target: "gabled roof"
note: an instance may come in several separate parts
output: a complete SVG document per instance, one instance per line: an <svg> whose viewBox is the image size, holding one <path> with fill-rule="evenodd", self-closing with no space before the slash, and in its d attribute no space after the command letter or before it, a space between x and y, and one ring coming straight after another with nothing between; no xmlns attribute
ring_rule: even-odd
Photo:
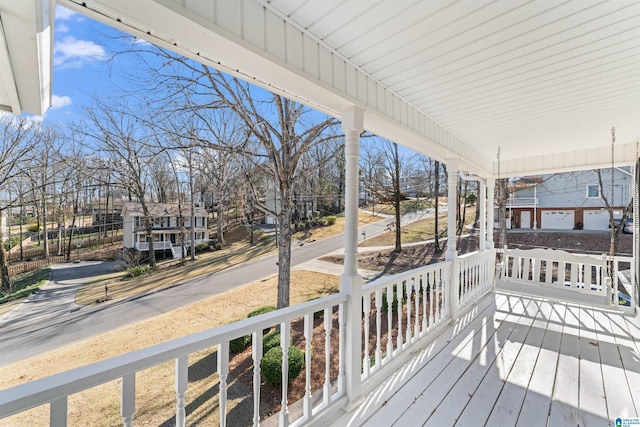
<svg viewBox="0 0 640 427"><path fill-rule="evenodd" d="M0 109L20 116L23 112L39 115L43 115L51 103L51 83L53 44L53 25L55 0L0 0Z"/></svg>
<svg viewBox="0 0 640 427"><path fill-rule="evenodd" d="M148 203L147 205L150 211L151 216L155 218L164 217L178 217L180 212L178 204ZM142 206L139 202L125 202L121 214L123 217L127 215L135 217L144 217ZM208 213L203 207L195 207L195 213L196 217L207 217ZM190 217L190 209L189 205L182 205L182 217Z"/></svg>

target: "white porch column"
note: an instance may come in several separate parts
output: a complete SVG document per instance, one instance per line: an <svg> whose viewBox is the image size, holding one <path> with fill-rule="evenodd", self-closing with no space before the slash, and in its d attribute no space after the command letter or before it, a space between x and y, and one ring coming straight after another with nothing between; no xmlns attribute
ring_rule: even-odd
<svg viewBox="0 0 640 427"><path fill-rule="evenodd" d="M495 189L495 178L487 178L487 223L486 246L487 249L494 249L493 235L494 237L494 221Z"/></svg>
<svg viewBox="0 0 640 427"><path fill-rule="evenodd" d="M457 176L459 168L459 159L452 159L447 161L448 185L448 216L447 243L446 260L453 260L457 257L456 242L456 220L457 198L457 184L458 180Z"/></svg>
<svg viewBox="0 0 640 427"><path fill-rule="evenodd" d="M486 232L487 222L486 187L485 180L481 178L479 181L479 194L480 196L476 207L480 209L479 216L479 224L480 228L479 233L479 250L483 252L486 248Z"/></svg>
<svg viewBox="0 0 640 427"><path fill-rule="evenodd" d="M446 261L451 261L451 265L449 287L449 310L451 318L455 320L458 316L458 304L459 284L456 242L456 220L457 198L457 190L459 163L458 159L447 160L448 204L447 241L447 250L445 256Z"/></svg>
<svg viewBox="0 0 640 427"><path fill-rule="evenodd" d="M361 397L361 318L362 314L361 301L361 294L362 280L358 273L357 247L358 241L359 172L360 135L363 130L363 110L355 107L351 107L342 113L342 127L345 134L345 246L344 271L340 278L340 292L349 295L345 317L346 336L344 380L349 401L349 409L353 407Z"/></svg>

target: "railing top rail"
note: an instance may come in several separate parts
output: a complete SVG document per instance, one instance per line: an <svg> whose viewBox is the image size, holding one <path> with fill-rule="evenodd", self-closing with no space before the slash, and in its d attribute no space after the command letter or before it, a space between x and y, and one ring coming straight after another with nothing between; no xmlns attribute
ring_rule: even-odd
<svg viewBox="0 0 640 427"><path fill-rule="evenodd" d="M408 279L415 276L440 269L450 265L451 261L445 261L434 264L432 264L405 272L383 277L370 282L363 286L363 291L367 291L370 292L376 288L382 287Z"/></svg>
<svg viewBox="0 0 640 427"><path fill-rule="evenodd" d="M318 311L326 307L341 304L347 300L347 294L335 294L236 322L184 337L162 343L143 349L128 353L24 384L0 391L0 418L8 416L49 402L62 396L67 396L138 371L175 359L183 354L190 354L249 333Z"/></svg>

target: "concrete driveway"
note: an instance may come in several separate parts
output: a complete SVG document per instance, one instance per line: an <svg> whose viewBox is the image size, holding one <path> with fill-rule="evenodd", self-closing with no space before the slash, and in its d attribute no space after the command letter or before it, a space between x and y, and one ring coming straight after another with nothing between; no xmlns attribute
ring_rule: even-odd
<svg viewBox="0 0 640 427"><path fill-rule="evenodd" d="M0 317L0 331L5 332L30 325L60 318L65 315L81 308L81 306L75 304L74 300L77 292L81 286L95 277L113 271L117 266L116 261L87 261L79 263L70 263L52 264L49 282L37 292L19 304L16 308Z"/></svg>

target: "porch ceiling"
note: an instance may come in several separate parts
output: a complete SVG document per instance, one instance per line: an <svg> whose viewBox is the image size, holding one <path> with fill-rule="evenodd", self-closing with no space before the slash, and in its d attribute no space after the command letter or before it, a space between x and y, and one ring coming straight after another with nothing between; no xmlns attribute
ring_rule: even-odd
<svg viewBox="0 0 640 427"><path fill-rule="evenodd" d="M23 111L32 114L42 115L51 104L51 69L53 14L48 12L53 10L54 0L32 0L28 1L0 0L0 110L7 111L20 116Z"/></svg>
<svg viewBox="0 0 640 427"><path fill-rule="evenodd" d="M636 142L640 140L640 4L639 0L540 0L380 1L350 0L246 0L242 2L173 0L104 0L96 1L60 0L61 4L270 88L337 116L353 103L365 109L366 128L440 160L456 157L478 172L497 175L496 155L501 148L501 174L512 175L605 166L610 163L611 126L616 126L618 164L631 164L637 157Z"/></svg>

